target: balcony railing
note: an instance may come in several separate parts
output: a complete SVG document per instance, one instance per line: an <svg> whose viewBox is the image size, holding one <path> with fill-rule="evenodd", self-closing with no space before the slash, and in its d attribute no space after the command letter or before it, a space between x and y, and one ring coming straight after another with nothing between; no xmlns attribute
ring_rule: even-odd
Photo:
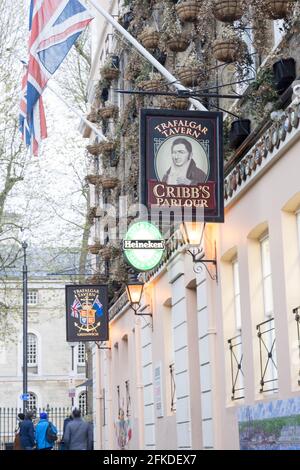
<svg viewBox="0 0 300 470"><path fill-rule="evenodd" d="M293 309L293 314L295 314L295 320L297 324L297 329L298 347L299 363L300 365L300 306ZM300 387L300 379L298 379L298 384ZM300 378L300 368L298 374Z"/></svg>
<svg viewBox="0 0 300 470"><path fill-rule="evenodd" d="M131 413L131 400L129 384L129 380L127 380L125 381L126 399L126 417L129 418Z"/></svg>
<svg viewBox="0 0 300 470"><path fill-rule="evenodd" d="M278 390L278 377L275 340L275 333L274 318L271 318L257 325L256 328L258 330L257 335L259 339L260 359L260 393L267 392L273 392Z"/></svg>
<svg viewBox="0 0 300 470"><path fill-rule="evenodd" d="M231 391L231 399L233 400L244 399L244 374L242 368L243 355L242 348L242 338L241 333L228 340L231 357L231 382L232 386Z"/></svg>

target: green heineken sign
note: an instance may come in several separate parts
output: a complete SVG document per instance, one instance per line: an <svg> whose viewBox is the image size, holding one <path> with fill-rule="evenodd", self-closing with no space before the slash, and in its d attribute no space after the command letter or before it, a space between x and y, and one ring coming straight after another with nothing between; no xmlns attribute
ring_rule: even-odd
<svg viewBox="0 0 300 470"><path fill-rule="evenodd" d="M156 226L146 221L140 221L131 225L123 240L123 249L125 257L128 263L138 271L147 271L153 269L161 261L165 247L165 242L160 232Z"/></svg>

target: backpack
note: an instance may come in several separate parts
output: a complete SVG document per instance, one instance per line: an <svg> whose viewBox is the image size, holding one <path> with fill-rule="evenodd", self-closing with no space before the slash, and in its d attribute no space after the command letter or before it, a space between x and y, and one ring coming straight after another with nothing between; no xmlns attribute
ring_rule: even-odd
<svg viewBox="0 0 300 470"><path fill-rule="evenodd" d="M54 430L54 429L51 422L49 422L46 432L46 438L48 442L54 442L58 439L57 434Z"/></svg>

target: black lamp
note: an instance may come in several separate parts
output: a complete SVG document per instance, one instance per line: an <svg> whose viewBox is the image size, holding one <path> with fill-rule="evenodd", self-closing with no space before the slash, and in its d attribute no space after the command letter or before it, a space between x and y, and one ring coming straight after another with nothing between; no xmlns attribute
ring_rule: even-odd
<svg viewBox="0 0 300 470"><path fill-rule="evenodd" d="M135 315L145 315L152 316L152 314L150 313L137 313L138 309L140 308L143 291L144 285L144 283L139 281L140 280L133 280L135 281L130 281L126 284L126 288L128 300L130 304L130 306L134 312Z"/></svg>

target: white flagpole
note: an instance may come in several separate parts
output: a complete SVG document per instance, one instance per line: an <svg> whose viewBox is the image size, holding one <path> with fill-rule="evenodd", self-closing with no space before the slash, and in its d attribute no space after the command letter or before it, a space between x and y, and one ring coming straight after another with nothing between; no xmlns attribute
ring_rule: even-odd
<svg viewBox="0 0 300 470"><path fill-rule="evenodd" d="M59 99L73 112L89 127L93 130L98 137L100 137L101 141L107 141L108 139L104 136L100 130L84 117L77 109L73 107L65 100L63 96L59 94L50 86L48 81L47 85L47 89L49 89L52 93L56 95L58 99Z"/></svg>
<svg viewBox="0 0 300 470"><path fill-rule="evenodd" d="M122 34L142 55L163 75L169 83L171 83L179 90L187 90L187 88L180 84L176 78L164 67L128 32L101 6L96 4L95 0L85 0L89 3L103 16L108 20L110 24ZM207 111L207 109L198 101L190 97L189 100L196 108L200 110Z"/></svg>

